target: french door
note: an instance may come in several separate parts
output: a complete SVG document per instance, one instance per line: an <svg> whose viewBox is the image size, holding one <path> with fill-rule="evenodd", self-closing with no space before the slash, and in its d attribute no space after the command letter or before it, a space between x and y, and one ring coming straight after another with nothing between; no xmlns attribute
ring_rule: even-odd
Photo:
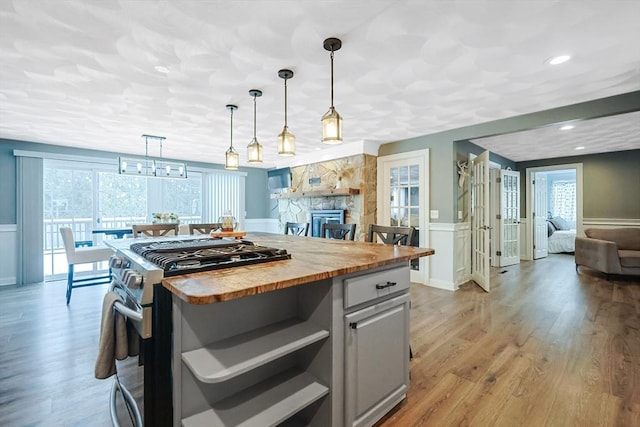
<svg viewBox="0 0 640 427"><path fill-rule="evenodd" d="M472 279L482 288L488 292L490 288L490 215L489 168L489 151L486 151L472 160L471 191L471 209L472 254L471 258L472 264L471 269Z"/></svg>
<svg viewBox="0 0 640 427"><path fill-rule="evenodd" d="M548 256L548 235L546 219L547 207L547 183L546 176L542 173L535 173L533 181L533 194L535 195L533 216L534 234L533 259L543 258Z"/></svg>
<svg viewBox="0 0 640 427"><path fill-rule="evenodd" d="M503 267L520 263L520 174L518 171L500 170L500 180L499 184L500 198L500 203L499 226L500 231L499 244L499 266Z"/></svg>
<svg viewBox="0 0 640 427"><path fill-rule="evenodd" d="M429 184L428 177L429 151L426 149L378 158L378 191L377 224L389 226L412 226L416 228L411 246L428 247L429 239L428 240ZM411 261L411 281L422 284L428 284L428 256Z"/></svg>

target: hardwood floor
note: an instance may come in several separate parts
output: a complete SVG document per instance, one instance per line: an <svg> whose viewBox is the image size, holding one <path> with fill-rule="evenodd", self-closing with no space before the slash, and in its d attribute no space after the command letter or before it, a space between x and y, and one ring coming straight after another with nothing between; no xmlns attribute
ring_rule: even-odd
<svg viewBox="0 0 640 427"><path fill-rule="evenodd" d="M475 284L467 284L455 293L416 286L412 286L411 340L415 358L411 365L411 384L408 397L378 426L640 426L640 281L636 278L615 278L608 282L603 275L583 268L576 275L573 255L552 255L545 259L495 270L491 283L491 293L485 293Z"/></svg>
<svg viewBox="0 0 640 427"><path fill-rule="evenodd" d="M603 275L583 269L576 275L572 256L554 255L545 259L496 270L490 294L470 283L455 293L416 285L412 285L411 340L415 358L411 364L411 386L407 398L378 426L640 426L640 280L617 277L607 282ZM106 286L75 289L69 306L65 306L63 281L39 285L0 288L0 426L109 426L108 395L113 380L95 380L93 372L97 349L101 306ZM133 358L117 363L123 381L141 383L142 371ZM140 398L141 389L133 389L134 396Z"/></svg>

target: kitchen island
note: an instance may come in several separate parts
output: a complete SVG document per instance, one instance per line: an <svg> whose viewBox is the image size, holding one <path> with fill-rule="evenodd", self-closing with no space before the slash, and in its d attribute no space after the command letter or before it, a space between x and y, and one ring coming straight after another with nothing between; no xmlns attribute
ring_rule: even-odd
<svg viewBox="0 0 640 427"><path fill-rule="evenodd" d="M434 254L431 249L251 232L246 238L258 245L287 249L290 259L164 278L155 291L154 306L154 337L161 345L156 357L170 360L156 381L162 397L156 404L171 396L172 422L174 426L237 425L276 425L359 426L371 425L405 397L408 385L409 359L409 260Z"/></svg>

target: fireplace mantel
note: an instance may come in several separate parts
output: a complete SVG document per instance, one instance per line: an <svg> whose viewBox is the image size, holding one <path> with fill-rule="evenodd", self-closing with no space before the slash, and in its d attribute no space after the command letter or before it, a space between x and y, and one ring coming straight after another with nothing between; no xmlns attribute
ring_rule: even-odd
<svg viewBox="0 0 640 427"><path fill-rule="evenodd" d="M307 191L298 192L278 193L270 195L271 199L288 199L292 198L315 197L330 197L343 196L356 195L360 194L360 190L357 188L340 188L336 189L330 189Z"/></svg>

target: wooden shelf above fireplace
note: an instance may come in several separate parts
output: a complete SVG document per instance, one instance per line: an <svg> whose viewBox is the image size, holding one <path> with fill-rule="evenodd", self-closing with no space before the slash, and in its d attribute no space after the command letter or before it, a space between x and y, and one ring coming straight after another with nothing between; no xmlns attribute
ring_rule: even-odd
<svg viewBox="0 0 640 427"><path fill-rule="evenodd" d="M330 189L307 191L297 192L279 193L269 195L273 199L288 199L292 198L313 197L330 197L343 196L356 195L360 194L360 190L357 188L340 188L338 189Z"/></svg>

